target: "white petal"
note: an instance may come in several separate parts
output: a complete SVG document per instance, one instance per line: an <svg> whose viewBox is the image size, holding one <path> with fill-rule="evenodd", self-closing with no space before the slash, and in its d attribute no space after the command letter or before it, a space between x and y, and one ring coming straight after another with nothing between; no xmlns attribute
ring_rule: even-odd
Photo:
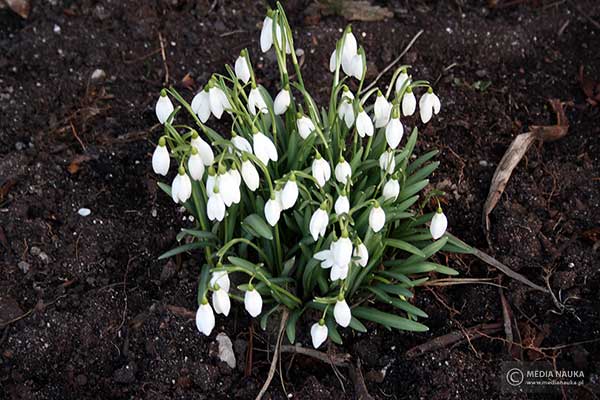
<svg viewBox="0 0 600 400"><path fill-rule="evenodd" d="M341 183L346 184L348 180L348 178L350 178L352 174L351 166L350 165L347 161L344 161L337 164L335 170L335 176L337 181Z"/></svg>
<svg viewBox="0 0 600 400"><path fill-rule="evenodd" d="M332 243L331 248L334 262L339 266L347 266L351 261L353 250L353 246L351 240L347 237L339 237L338 240Z"/></svg>
<svg viewBox="0 0 600 400"><path fill-rule="evenodd" d="M178 198L181 203L185 203L191 196L192 189L190 177L186 174L182 175L180 175L179 185L179 189Z"/></svg>
<svg viewBox="0 0 600 400"><path fill-rule="evenodd" d="M403 86L406 81L409 81L409 77L407 73L405 72L401 72L398 76L396 81L395 88L396 92L400 92Z"/></svg>
<svg viewBox="0 0 600 400"><path fill-rule="evenodd" d="M360 243L359 245L355 247L354 256L355 257L359 257L358 263L361 267L365 267L368 263L369 257L368 250L365 244L364 243Z"/></svg>
<svg viewBox="0 0 600 400"><path fill-rule="evenodd" d="M170 164L170 158L169 153L166 146L162 146L158 145L153 153L152 160L152 166L155 173L161 175L166 176L168 172Z"/></svg>
<svg viewBox="0 0 600 400"><path fill-rule="evenodd" d="M290 104L291 99L290 96L290 92L284 89L279 92L274 101L274 112L276 115L280 115L284 114L287 110Z"/></svg>
<svg viewBox="0 0 600 400"><path fill-rule="evenodd" d="M180 175L177 173L172 182L171 187L171 192L172 198L175 203L179 203L179 196L178 198L179 193L180 181Z"/></svg>
<svg viewBox="0 0 600 400"><path fill-rule="evenodd" d="M208 303L206 304L200 305L197 311L196 316L196 325L198 330L205 335L209 336L211 332L215 325L215 319L213 311L210 305Z"/></svg>
<svg viewBox="0 0 600 400"><path fill-rule="evenodd" d="M329 67L330 72L335 72L336 68L336 61L337 63L336 56L336 50L334 50L330 56Z"/></svg>
<svg viewBox="0 0 600 400"><path fill-rule="evenodd" d="M202 159L205 166L211 165L214 161L214 154L212 149L210 145L199 136L191 140L191 145L196 148Z"/></svg>
<svg viewBox="0 0 600 400"><path fill-rule="evenodd" d="M261 31L260 39L261 49L263 52L267 52L271 47L273 43L272 28L273 20L268 16L263 20L263 25Z"/></svg>
<svg viewBox="0 0 600 400"><path fill-rule="evenodd" d="M280 202L275 199L269 199L265 205L264 211L265 217L268 223L272 226L276 225L280 218L281 210L281 206Z"/></svg>
<svg viewBox="0 0 600 400"><path fill-rule="evenodd" d="M383 188L383 193L382 193L385 200L393 199L395 201L399 195L400 187L398 180L393 179L389 179L391 180L387 181Z"/></svg>
<svg viewBox="0 0 600 400"><path fill-rule="evenodd" d="M368 136L372 136L374 132L373 124L371 120L365 111L361 111L356 120L356 127L358 132L361 137Z"/></svg>
<svg viewBox="0 0 600 400"><path fill-rule="evenodd" d="M245 292L244 302L245 308L249 314L253 317L257 317L261 313L262 309L263 302L260 293L256 289L252 290L249 290Z"/></svg>
<svg viewBox="0 0 600 400"><path fill-rule="evenodd" d="M191 105L192 110L197 114L201 122L205 123L209 119L210 115L210 105L209 94L206 90L202 90L196 94L193 99Z"/></svg>
<svg viewBox="0 0 600 400"><path fill-rule="evenodd" d="M191 155L188 161L188 169L190 174L194 180L202 180L205 169L203 161L199 153Z"/></svg>
<svg viewBox="0 0 600 400"><path fill-rule="evenodd" d="M214 221L214 220L221 221L224 219L226 209L225 204L220 193L215 193L209 197L206 208L209 220Z"/></svg>
<svg viewBox="0 0 600 400"><path fill-rule="evenodd" d="M220 286L218 287L228 292L229 292L230 286L230 279L229 279L227 271L216 271L212 273L209 283L209 285L212 289L216 285Z"/></svg>
<svg viewBox="0 0 600 400"><path fill-rule="evenodd" d="M436 240L443 236L446 231L448 223L445 214L442 212L436 212L431 221L430 228L430 232L434 240Z"/></svg>
<svg viewBox="0 0 600 400"><path fill-rule="evenodd" d="M350 206L349 200L347 196L339 196L336 201L334 207L337 216L341 216L342 214L347 213L349 212Z"/></svg>
<svg viewBox="0 0 600 400"><path fill-rule="evenodd" d="M348 74L354 77L358 80L361 80L364 70L363 57L359 54L355 54L352 58L350 62L351 64L350 68L351 72L352 73Z"/></svg>
<svg viewBox="0 0 600 400"><path fill-rule="evenodd" d="M403 126L399 118L392 118L386 127L385 133L387 144L388 142L389 147L393 149L397 148L403 136Z"/></svg>
<svg viewBox="0 0 600 400"><path fill-rule="evenodd" d="M384 210L380 207L373 207L369 214L369 225L375 233L379 232L385 224L386 218Z"/></svg>
<svg viewBox="0 0 600 400"><path fill-rule="evenodd" d="M298 197L299 193L298 186L295 181L288 180L285 185L282 191L281 198L281 202L283 210L286 210L292 207L295 203Z"/></svg>
<svg viewBox="0 0 600 400"><path fill-rule="evenodd" d="M336 321L339 325L343 327L347 327L350 323L351 319L351 311L348 305L345 300L340 301L338 300L334 308L334 317Z"/></svg>
<svg viewBox="0 0 600 400"><path fill-rule="evenodd" d="M233 137L232 137L231 141L236 149L252 154L252 147L249 141L243 137L237 135Z"/></svg>
<svg viewBox="0 0 600 400"><path fill-rule="evenodd" d="M168 96L160 96L156 104L155 109L156 114L158 119L161 124L165 123L170 115L174 111L174 107Z"/></svg>
<svg viewBox="0 0 600 400"><path fill-rule="evenodd" d="M402 114L405 116L409 116L413 115L416 109L416 98L413 92L408 92L404 94L402 101Z"/></svg>
<svg viewBox="0 0 600 400"><path fill-rule="evenodd" d="M317 322L312 325L311 330L311 336L312 344L315 349L319 348L326 340L328 336L328 329L326 325L321 325Z"/></svg>
<svg viewBox="0 0 600 400"><path fill-rule="evenodd" d="M235 70L236 77L246 84L247 84L250 79L251 76L248 64L246 58L242 56L239 56L236 60L234 68Z"/></svg>
<svg viewBox="0 0 600 400"><path fill-rule="evenodd" d="M260 179L256 168L248 159L242 163L242 177L245 183L249 190L254 191L258 188Z"/></svg>
<svg viewBox="0 0 600 400"><path fill-rule="evenodd" d="M217 314L222 314L226 316L229 314L231 305L229 296L227 292L223 288L213 292L213 296L212 297L214 309Z"/></svg>

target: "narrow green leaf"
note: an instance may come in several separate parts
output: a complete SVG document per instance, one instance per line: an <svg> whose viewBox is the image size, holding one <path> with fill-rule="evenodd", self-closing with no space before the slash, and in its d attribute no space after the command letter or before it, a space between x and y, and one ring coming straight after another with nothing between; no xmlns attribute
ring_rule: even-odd
<svg viewBox="0 0 600 400"><path fill-rule="evenodd" d="M257 214L252 214L247 216L244 220L242 224L247 224L255 232L260 236L268 240L273 240L273 235L271 227L267 224L263 218Z"/></svg>
<svg viewBox="0 0 600 400"><path fill-rule="evenodd" d="M428 327L420 323L408 319L384 312L378 310L370 307L365 307L361 306L353 309L352 314L357 317L374 322L397 329L402 330L420 332L424 332L429 330Z"/></svg>
<svg viewBox="0 0 600 400"><path fill-rule="evenodd" d="M403 250L412 254L425 258L426 256L424 252L420 249L409 243L402 240L396 239L386 239L384 243L387 247L392 247Z"/></svg>
<svg viewBox="0 0 600 400"><path fill-rule="evenodd" d="M157 258L160 260L165 259L184 252L196 249L204 248L210 245L210 243L204 242L195 242L193 243L185 244L172 249L164 253Z"/></svg>
<svg viewBox="0 0 600 400"><path fill-rule="evenodd" d="M428 315L423 311L417 307L403 300L394 298L392 300L392 305L405 311L416 316L424 318L428 318Z"/></svg>

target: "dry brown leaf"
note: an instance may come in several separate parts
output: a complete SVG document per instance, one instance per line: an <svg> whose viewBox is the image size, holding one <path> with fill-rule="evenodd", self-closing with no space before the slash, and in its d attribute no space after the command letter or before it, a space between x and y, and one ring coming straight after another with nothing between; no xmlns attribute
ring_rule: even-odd
<svg viewBox="0 0 600 400"><path fill-rule="evenodd" d="M81 155L81 154L75 156L67 168L67 169L71 174L75 174L79 171L81 164L88 161L92 159L93 158L88 155Z"/></svg>
<svg viewBox="0 0 600 400"><path fill-rule="evenodd" d="M0 4L2 2L6 4L12 11L16 13L23 18L27 19L29 15L31 9L31 5L29 0L0 0Z"/></svg>
<svg viewBox="0 0 600 400"><path fill-rule="evenodd" d="M392 11L385 7L374 5L367 1L344 1L342 6L341 15L348 20L355 21L380 21L388 18L392 18L394 15Z"/></svg>

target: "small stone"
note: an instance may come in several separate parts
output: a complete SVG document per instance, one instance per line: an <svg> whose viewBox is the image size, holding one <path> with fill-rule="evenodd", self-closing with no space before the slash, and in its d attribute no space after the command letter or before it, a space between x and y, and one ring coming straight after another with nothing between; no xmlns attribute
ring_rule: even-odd
<svg viewBox="0 0 600 400"><path fill-rule="evenodd" d="M49 256L44 252L41 252L39 255L40 260L45 264L49 264L50 260Z"/></svg>
<svg viewBox="0 0 600 400"><path fill-rule="evenodd" d="M61 32L61 27L59 25L55 24L53 28L53 32L56 34L60 34Z"/></svg>
<svg viewBox="0 0 600 400"><path fill-rule="evenodd" d="M100 69L95 69L97 70L94 70L91 76L91 80L94 81L98 81L103 80L106 78L106 74L104 70Z"/></svg>
<svg viewBox="0 0 600 400"><path fill-rule="evenodd" d="M17 265L18 265L18 267L22 272L26 274L29 271L30 265L28 262L24 261L20 261Z"/></svg>
<svg viewBox="0 0 600 400"><path fill-rule="evenodd" d="M15 143L15 148L17 151L21 151L25 149L26 147L25 143L19 141Z"/></svg>
<svg viewBox="0 0 600 400"><path fill-rule="evenodd" d="M86 217L90 215L91 214L91 210L87 208L81 208L78 210L78 214L83 217Z"/></svg>
<svg viewBox="0 0 600 400"><path fill-rule="evenodd" d="M30 254L33 256L39 256L41 252L41 249L39 247L33 246L30 250Z"/></svg>
<svg viewBox="0 0 600 400"><path fill-rule="evenodd" d="M479 163L480 166L484 167L488 167L489 165L489 163L485 160L480 160Z"/></svg>
<svg viewBox="0 0 600 400"><path fill-rule="evenodd" d="M216 339L219 345L218 348L218 355L219 359L227 364L230 368L235 369L236 365L236 361L235 356L233 349L233 345L231 340L226 334L222 332L217 335Z"/></svg>

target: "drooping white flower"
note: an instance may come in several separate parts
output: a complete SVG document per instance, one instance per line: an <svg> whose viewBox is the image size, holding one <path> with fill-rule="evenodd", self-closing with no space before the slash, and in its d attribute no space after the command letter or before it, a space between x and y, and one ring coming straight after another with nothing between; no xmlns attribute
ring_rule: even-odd
<svg viewBox="0 0 600 400"><path fill-rule="evenodd" d="M395 159L393 150L390 149L384 152L383 152L379 158L379 162L380 168L384 171L389 174L391 174L394 172L396 164L395 163Z"/></svg>
<svg viewBox="0 0 600 400"><path fill-rule="evenodd" d="M216 271L211 274L211 277L209 283L210 287L214 287L213 288L217 285L222 289L226 291L227 292L229 292L230 286L230 280L227 271Z"/></svg>
<svg viewBox="0 0 600 400"><path fill-rule="evenodd" d="M402 114L405 116L409 116L413 115L416 109L416 104L417 104L415 95L409 87L406 91L402 99Z"/></svg>
<svg viewBox="0 0 600 400"><path fill-rule="evenodd" d="M337 50L336 52L335 48L330 57L329 64L329 68L330 72L334 73L336 69L337 57Z"/></svg>
<svg viewBox="0 0 600 400"><path fill-rule="evenodd" d="M171 189L172 195L173 200L177 203L184 203L190 198L192 190L191 182L189 176L185 172L184 168L180 168L178 173L174 179L172 183Z"/></svg>
<svg viewBox="0 0 600 400"><path fill-rule="evenodd" d="M290 93L289 89L283 88L277 95L274 101L274 113L277 115L281 115L285 113L290 105L291 99Z"/></svg>
<svg viewBox="0 0 600 400"><path fill-rule="evenodd" d="M252 115L256 115L257 112L261 112L266 115L269 111L266 103L260 91L257 87L253 87L250 92L248 98L248 109Z"/></svg>
<svg viewBox="0 0 600 400"><path fill-rule="evenodd" d="M258 188L260 180L258 172L255 166L250 160L247 159L242 161L242 177L246 185L250 191L254 192Z"/></svg>
<svg viewBox="0 0 600 400"><path fill-rule="evenodd" d="M251 75L248 63L246 57L246 52L243 50L240 55L236 60L234 67L235 73L237 78L240 79L245 85L249 82Z"/></svg>
<svg viewBox="0 0 600 400"><path fill-rule="evenodd" d="M330 279L333 283L337 280L343 280L347 278L349 270L349 264L339 265L334 263L331 269L330 275Z"/></svg>
<svg viewBox="0 0 600 400"><path fill-rule="evenodd" d="M217 314L222 314L228 316L231 306L230 299L227 291L219 287L219 289L214 291L213 290L212 299L214 310Z"/></svg>
<svg viewBox="0 0 600 400"><path fill-rule="evenodd" d="M328 329L323 320L322 320L313 324L310 331L311 335L312 344L315 349L319 348L326 340L328 336Z"/></svg>
<svg viewBox="0 0 600 400"><path fill-rule="evenodd" d="M423 95L419 101L419 106L420 116L423 123L427 123L431 118L433 114L438 114L441 108L441 104L438 96L434 94L430 87L427 92Z"/></svg>
<svg viewBox="0 0 600 400"><path fill-rule="evenodd" d="M197 132L192 133L191 146L196 148L205 166L211 165L214 161L214 154L212 149L210 145L199 136Z"/></svg>
<svg viewBox="0 0 600 400"><path fill-rule="evenodd" d="M167 121L168 118L174 110L174 107L165 90L163 89L159 98L157 101L155 108L156 115L160 123L163 124Z"/></svg>
<svg viewBox="0 0 600 400"><path fill-rule="evenodd" d="M226 210L226 206L221 194L216 185L213 190L213 194L208 197L207 206L206 205L207 216L210 221L222 221L224 218Z"/></svg>
<svg viewBox="0 0 600 400"><path fill-rule="evenodd" d="M369 257L368 250L365 244L361 242L355 247L355 249L353 255L354 257L358 257L357 263L362 267L366 267L368 263Z"/></svg>
<svg viewBox="0 0 600 400"><path fill-rule="evenodd" d="M218 119L220 119L223 113L223 111L232 109L227 97L224 91L220 87L213 85L209 90L209 101L211 113Z"/></svg>
<svg viewBox="0 0 600 400"><path fill-rule="evenodd" d="M231 170L219 175L218 179L219 189L224 189L220 191L223 201L228 208L233 204L236 204L240 202L241 195L240 192L240 181L234 172Z"/></svg>
<svg viewBox="0 0 600 400"><path fill-rule="evenodd" d="M192 100L191 107L194 113L197 114L202 123L205 123L209 118L211 113L210 106L210 98L208 88L205 88L196 94Z"/></svg>
<svg viewBox="0 0 600 400"><path fill-rule="evenodd" d="M434 240L436 240L443 236L446 231L448 223L447 219L441 208L438 208L436 213L432 218L430 225L430 232Z"/></svg>
<svg viewBox="0 0 600 400"><path fill-rule="evenodd" d="M354 96L350 90L345 86L343 88L342 94L338 108L338 117L343 120L348 128L350 128L353 126L355 119L353 104Z"/></svg>
<svg viewBox="0 0 600 400"><path fill-rule="evenodd" d="M358 53L352 57L352 58L350 62L350 73L349 75L357 79L357 80L361 80L365 69L365 65L364 60L362 54Z"/></svg>
<svg viewBox="0 0 600 400"><path fill-rule="evenodd" d="M245 293L244 302L245 308L249 314L253 317L257 317L261 313L262 309L263 301L261 296L259 292L251 286L250 286Z"/></svg>
<svg viewBox="0 0 600 400"><path fill-rule="evenodd" d="M331 175L331 168L328 162L325 159L324 160L318 152L313 162L311 167L312 175L318 183L319 187L324 187L325 183L330 179Z"/></svg>
<svg viewBox="0 0 600 400"><path fill-rule="evenodd" d="M193 180L201 181L204 174L205 168L203 161L200 155L195 147L193 147L192 154L188 161L188 170Z"/></svg>
<svg viewBox="0 0 600 400"><path fill-rule="evenodd" d="M299 116L296 122L298 132L302 139L306 139L315 129L315 125L314 124L310 118L304 115L299 114Z"/></svg>
<svg viewBox="0 0 600 400"><path fill-rule="evenodd" d="M383 127L387 125L390 118L391 113L392 109L392 104L388 102L381 92L378 91L376 100L374 104L374 112L375 128L379 128Z"/></svg>
<svg viewBox="0 0 600 400"><path fill-rule="evenodd" d="M353 76L354 69L353 68L353 62L354 58L357 54L358 49L358 45L356 39L351 30L347 30L344 36L344 43L342 49L342 63L341 61L343 71L346 75Z"/></svg>
<svg viewBox="0 0 600 400"><path fill-rule="evenodd" d="M273 27L273 19L268 14L264 19L263 23L260 36L260 41L261 49L263 53L267 52L271 47L273 43L273 37L272 33Z"/></svg>
<svg viewBox="0 0 600 400"><path fill-rule="evenodd" d="M317 241L319 236L324 237L325 235L326 229L329 222L329 217L326 209L324 205L321 205L313 214L310 220L309 226L309 230L314 240Z"/></svg>
<svg viewBox="0 0 600 400"><path fill-rule="evenodd" d="M342 158L341 157L338 163L335 168L335 176L337 181L343 184L346 184L349 178L351 178L352 174L352 170L350 164Z"/></svg>
<svg viewBox="0 0 600 400"><path fill-rule="evenodd" d="M369 214L369 225L372 230L376 233L380 231L384 226L386 221L386 217L385 213L383 209L376 201Z"/></svg>
<svg viewBox="0 0 600 400"><path fill-rule="evenodd" d="M403 136L404 131L403 130L403 126L399 118L400 117L392 117L387 125L385 130L385 134L386 140L390 148L394 149L397 148Z"/></svg>
<svg viewBox="0 0 600 400"><path fill-rule="evenodd" d="M365 111L361 109L356 119L356 128L358 133L360 137L373 136L374 131L374 127L371 119Z"/></svg>
<svg viewBox="0 0 600 400"><path fill-rule="evenodd" d="M260 131L256 131L253 135L253 147L254 153L259 160L266 166L270 160L276 162L278 159L278 155L276 147L270 139Z"/></svg>
<svg viewBox="0 0 600 400"><path fill-rule="evenodd" d="M388 200L391 199L396 200L399 194L400 190L400 185L398 180L393 178L386 182L383 188L383 194L384 200Z"/></svg>
<svg viewBox="0 0 600 400"><path fill-rule="evenodd" d="M286 210L290 208L295 204L299 194L299 191L295 176L292 175L286 183L283 188L281 194L281 205L283 210Z"/></svg>
<svg viewBox="0 0 600 400"><path fill-rule="evenodd" d="M344 193L338 197L334 205L334 208L337 216L340 216L345 213L349 213L350 205L348 197Z"/></svg>
<svg viewBox="0 0 600 400"><path fill-rule="evenodd" d="M209 336L213 329L215 325L215 318L213 310L206 300L204 300L205 302L199 306L196 315L196 325L198 330L205 335Z"/></svg>
<svg viewBox="0 0 600 400"><path fill-rule="evenodd" d="M313 257L321 262L320 266L324 269L328 269L331 268L330 275L330 280L335 281L341 279L346 279L349 270L348 266L349 262L345 264L337 264L334 258L334 251L335 247L333 243L330 245L330 249L320 251L315 253Z"/></svg>
<svg viewBox="0 0 600 400"><path fill-rule="evenodd" d="M240 151L245 152L252 154L252 147L249 141L243 137L240 136L234 133L232 135L231 141L235 148Z"/></svg>
<svg viewBox="0 0 600 400"><path fill-rule="evenodd" d="M153 171L157 174L167 176L170 165L170 158L165 139L161 137L158 144L153 153L152 159L152 163Z"/></svg>
<svg viewBox="0 0 600 400"><path fill-rule="evenodd" d="M281 215L282 207L281 202L275 197L277 196L272 196L265 204L264 211L265 217L267 221L271 226L275 226L279 220Z"/></svg>
<svg viewBox="0 0 600 400"><path fill-rule="evenodd" d="M331 246L330 245L330 249L322 250L314 254L313 257L321 262L320 266L324 269L328 269L332 267L334 263L333 254L331 250Z"/></svg>
<svg viewBox="0 0 600 400"><path fill-rule="evenodd" d="M396 92L400 92L406 81L410 83L410 78L406 71L404 69L398 76L395 85L395 90Z"/></svg>
<svg viewBox="0 0 600 400"><path fill-rule="evenodd" d="M353 249L353 245L347 234L342 233L342 236L335 241L331 243L331 248L334 264L340 266L347 266L350 262L352 257Z"/></svg>
<svg viewBox="0 0 600 400"><path fill-rule="evenodd" d="M215 169L211 166L207 170L206 191L208 197L212 196L214 193L214 187L216 184L217 178Z"/></svg>
<svg viewBox="0 0 600 400"><path fill-rule="evenodd" d="M350 308L345 300L345 299L340 300L338 299L334 308L334 316L335 320L340 326L345 327L349 326L352 317Z"/></svg>

